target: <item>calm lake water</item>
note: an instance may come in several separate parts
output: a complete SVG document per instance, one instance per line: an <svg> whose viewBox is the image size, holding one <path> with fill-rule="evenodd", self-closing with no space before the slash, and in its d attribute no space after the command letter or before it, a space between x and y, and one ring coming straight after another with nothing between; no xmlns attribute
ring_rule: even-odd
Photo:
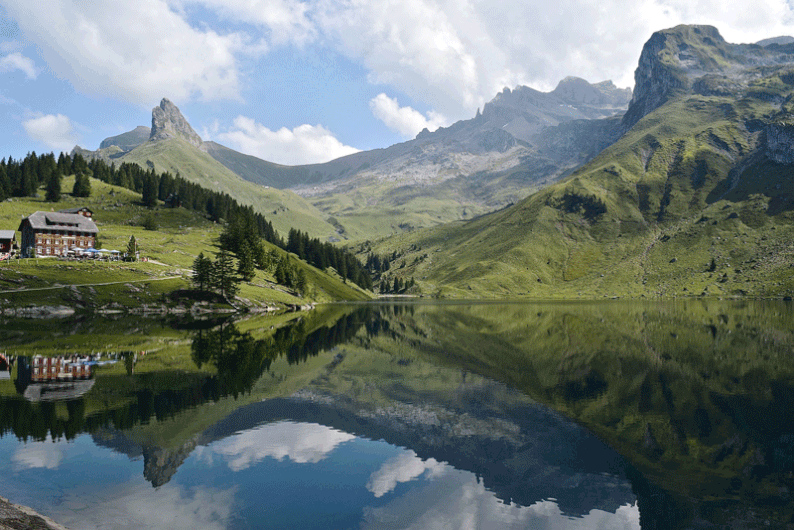
<svg viewBox="0 0 794 530"><path fill-rule="evenodd" d="M330 306L300 315L200 321L89 318L52 321L0 320L11 370L0 373L0 495L38 510L70 528L266 528L565 529L794 528L794 309L790 303L691 301L662 303L367 304Z"/></svg>

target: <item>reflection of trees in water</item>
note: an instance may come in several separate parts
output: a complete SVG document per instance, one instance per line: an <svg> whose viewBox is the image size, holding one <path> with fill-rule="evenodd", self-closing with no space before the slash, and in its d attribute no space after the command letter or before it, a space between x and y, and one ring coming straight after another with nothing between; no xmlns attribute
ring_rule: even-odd
<svg viewBox="0 0 794 530"><path fill-rule="evenodd" d="M353 337L361 327L372 310L365 308L346 315L330 327L325 327L309 332L304 319L278 329L272 337L257 339L249 332L241 332L233 323L225 322L209 329L197 329L191 348L192 357L199 367L209 363L217 368L218 374L213 377L203 373L181 373L177 381L173 372L136 374L132 401L114 409L104 409L85 417L86 401L92 399L90 395L60 403L52 402L33 403L20 398L0 398L0 436L12 433L22 440L71 439L81 433L89 433L108 427L123 430L147 423L152 419L160 421L175 417L179 412L231 395L235 397L249 390L275 359L284 356L290 364L300 363ZM134 366L134 359L125 357L125 368L130 374ZM55 412L65 406L68 416Z"/></svg>

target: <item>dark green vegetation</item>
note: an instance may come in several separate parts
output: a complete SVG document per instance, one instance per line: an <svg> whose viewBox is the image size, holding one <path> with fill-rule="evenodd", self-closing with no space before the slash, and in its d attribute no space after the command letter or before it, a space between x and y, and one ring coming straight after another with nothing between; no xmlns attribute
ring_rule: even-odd
<svg viewBox="0 0 794 530"><path fill-rule="evenodd" d="M714 28L683 26L655 34L644 49L637 72L638 87L622 126L627 130L620 139L565 179L510 207L467 223L458 223L395 237L376 244L359 247L365 252L397 254L402 278L416 277L424 293L458 297L605 297L734 296L783 297L794 295L794 234L793 127L794 67L784 49L725 43Z"/></svg>

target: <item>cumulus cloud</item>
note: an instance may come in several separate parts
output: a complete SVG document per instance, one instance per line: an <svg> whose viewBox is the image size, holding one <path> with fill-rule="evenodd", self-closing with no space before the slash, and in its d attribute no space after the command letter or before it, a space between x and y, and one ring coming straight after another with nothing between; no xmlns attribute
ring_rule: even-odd
<svg viewBox="0 0 794 530"><path fill-rule="evenodd" d="M684 23L704 23L716 25L730 42L753 42L764 37L794 33L792 9L785 0L764 0L761 7L757 2L726 3L715 0L643 0L629 3L612 0L561 0L557 2L520 2L516 0L495 0L487 2L472 0L328 0L320 3L312 17L331 46L368 67L372 83L385 84L431 106L449 118L468 117L504 87L526 84L544 90L552 89L560 79L570 75L583 77L593 82L612 79L620 86L633 86L633 74L642 46L654 31Z"/></svg>
<svg viewBox="0 0 794 530"><path fill-rule="evenodd" d="M425 116L409 106L400 107L396 98L389 98L386 94L381 93L370 101L370 107L374 115L391 129L406 137L411 138L415 136L426 127L431 132L448 123L445 117L438 113L431 111Z"/></svg>
<svg viewBox="0 0 794 530"><path fill-rule="evenodd" d="M198 486L189 490L172 484L167 484L156 489L145 483L118 484L101 490L83 488L66 490L59 502L48 506L48 514L69 528L79 528L87 530L107 528L110 521L128 528L166 528L176 530L186 530L199 528L209 530L219 530L227 528L232 519L235 489L218 489Z"/></svg>
<svg viewBox="0 0 794 530"><path fill-rule="evenodd" d="M365 509L364 517L361 525L361 529L393 527L395 521L399 521L399 527L408 530L419 530L429 528L454 528L475 530L481 528L556 530L587 530L592 528L615 530L639 530L639 510L636 504L619 507L614 514L596 509L580 517L574 518L564 515L554 501L542 501L530 506L506 504L496 497L472 473L456 470L447 464L438 464L429 480L382 505Z"/></svg>
<svg viewBox="0 0 794 530"><path fill-rule="evenodd" d="M22 122L23 127L30 138L40 142L57 151L70 151L77 143L77 137L72 122L68 117L61 114L53 115L42 115Z"/></svg>
<svg viewBox="0 0 794 530"><path fill-rule="evenodd" d="M211 446L212 452L226 458L229 468L235 471L243 470L267 457L271 457L280 460L286 457L297 463L316 463L323 459L340 444L356 437L354 436L322 425L286 422L272 423L236 435Z"/></svg>
<svg viewBox="0 0 794 530"><path fill-rule="evenodd" d="M388 460L376 471L371 475L366 487L377 498L381 497L395 488L397 484L412 481L428 471L431 475L442 470L444 466L432 458L425 461L418 457L415 452L408 450Z"/></svg>
<svg viewBox="0 0 794 530"><path fill-rule="evenodd" d="M10 72L16 70L18 70L25 74L26 78L35 80L38 74L34 61L18 52L14 52L0 58L0 72Z"/></svg>
<svg viewBox="0 0 794 530"><path fill-rule="evenodd" d="M252 24L266 30L269 34L269 42L276 45L288 43L294 43L301 46L314 40L317 35L317 29L308 17L309 6L304 2L296 0L183 0L186 4L190 3L199 4L214 10L227 18Z"/></svg>
<svg viewBox="0 0 794 530"><path fill-rule="evenodd" d="M15 452L12 457L13 466L16 471L35 468L57 469L60 465L63 459L63 452L61 446L52 442L52 439L48 437L47 441L43 442L30 442L20 446Z"/></svg>
<svg viewBox="0 0 794 530"><path fill-rule="evenodd" d="M205 99L239 98L238 68L235 53L243 49L247 38L239 34L222 35L210 29L194 29L163 0L84 2L77 0L45 0L38 2L23 0L7 0L4 4L26 36L37 44L51 69L60 77L68 79L78 89L91 94L116 97L146 105L167 93L171 99L184 100L192 95Z"/></svg>
<svg viewBox="0 0 794 530"><path fill-rule="evenodd" d="M234 121L233 127L226 131L217 134L218 138L227 145L246 154L252 155L268 161L288 165L295 165L325 162L360 151L358 149L343 144L327 129L321 125L301 125L291 130L284 127L275 132L247 117L239 116Z"/></svg>

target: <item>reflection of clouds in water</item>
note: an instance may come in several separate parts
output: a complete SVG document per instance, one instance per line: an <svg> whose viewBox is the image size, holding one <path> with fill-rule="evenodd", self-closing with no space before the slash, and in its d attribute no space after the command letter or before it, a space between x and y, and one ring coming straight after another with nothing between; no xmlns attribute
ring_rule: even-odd
<svg viewBox="0 0 794 530"><path fill-rule="evenodd" d="M210 446L213 452L227 457L228 466L234 471L242 470L267 457L272 457L280 460L286 457L297 463L316 463L323 459L341 443L355 438L355 436L322 425L301 423L281 422L266 425L235 435Z"/></svg>
<svg viewBox="0 0 794 530"><path fill-rule="evenodd" d="M422 461L414 452L409 450L402 453L388 460L376 471L372 474L367 484L367 489L373 493L376 498L392 491L398 483L408 482L420 476L426 471L432 476L443 470L444 466L432 458Z"/></svg>
<svg viewBox="0 0 794 530"><path fill-rule="evenodd" d="M12 457L14 471L36 468L57 469L60 465L63 458L63 451L60 444L66 442L54 443L49 436L45 442L28 442L18 447Z"/></svg>
<svg viewBox="0 0 794 530"><path fill-rule="evenodd" d="M128 484L97 491L83 492L78 490L68 491L64 496L61 503L48 509L48 515L68 528L75 530L85 530L119 528L157 528L174 530L201 529L211 530L227 528L231 519L235 488L224 490L200 487L187 491L176 485L168 484L156 489L147 484ZM89 505L84 499L91 499Z"/></svg>
<svg viewBox="0 0 794 530"><path fill-rule="evenodd" d="M485 488L472 473L456 470L449 465L437 463L432 472L432 480L413 488L383 507L365 509L362 529L413 529L417 530L452 529L521 529L530 528L537 530L639 530L639 509L635 506L622 506L615 514L594 510L580 518L570 518L562 514L556 504L550 501L539 502L531 506L506 505Z"/></svg>

